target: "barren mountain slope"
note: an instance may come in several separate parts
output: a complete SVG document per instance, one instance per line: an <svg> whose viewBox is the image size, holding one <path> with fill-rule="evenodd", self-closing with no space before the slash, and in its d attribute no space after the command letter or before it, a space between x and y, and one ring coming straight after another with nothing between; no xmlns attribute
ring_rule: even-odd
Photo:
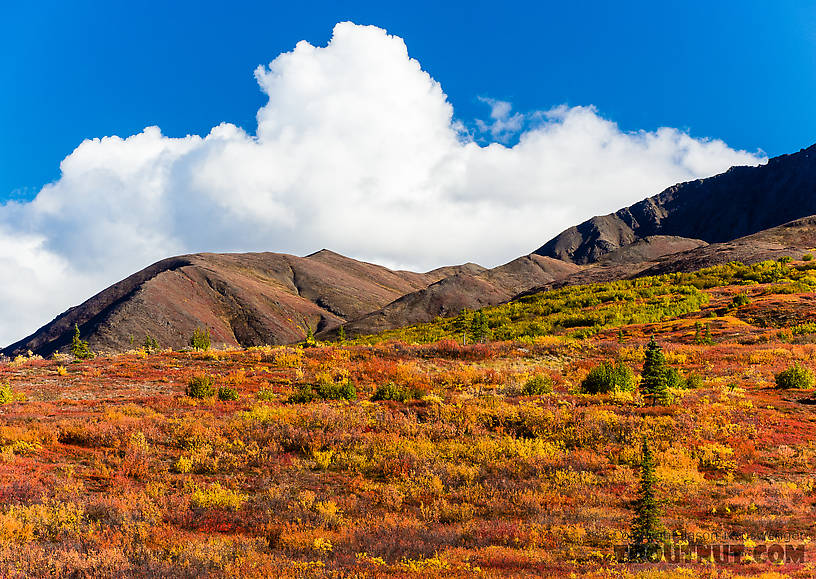
<svg viewBox="0 0 816 579"><path fill-rule="evenodd" d="M797 153L771 158L767 164L754 167L733 167L726 172L712 177L675 185L654 196L609 215L595 217L566 230L538 249L534 253L583 264L595 262L602 256L645 237L654 235L675 236L702 240L708 243L718 243L742 237L806 216L816 214L816 145Z"/></svg>
<svg viewBox="0 0 816 579"><path fill-rule="evenodd" d="M32 335L5 349L3 354L12 355L29 350L46 355L69 345L75 323L94 350L119 351L141 343L148 334L163 346L183 347L196 327L209 327L215 343L248 345L268 343L288 343L303 339L307 325L318 331L375 310L403 295L425 287L447 272L417 273L391 270L377 265L357 261L323 249L305 258L273 253L223 254L196 254L163 260L127 278L58 317ZM462 271L480 271L479 265L467 264ZM447 271L459 271L454 266Z"/></svg>

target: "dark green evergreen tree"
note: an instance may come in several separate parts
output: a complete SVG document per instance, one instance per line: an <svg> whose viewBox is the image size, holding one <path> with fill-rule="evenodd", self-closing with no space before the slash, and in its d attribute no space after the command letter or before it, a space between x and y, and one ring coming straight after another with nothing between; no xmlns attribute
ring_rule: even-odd
<svg viewBox="0 0 816 579"><path fill-rule="evenodd" d="M661 346L652 337L647 345L641 379L641 383L640 387L643 394L653 405L658 404L667 404L669 401L668 386L668 375L670 370L667 365Z"/></svg>
<svg viewBox="0 0 816 579"><path fill-rule="evenodd" d="M472 317L470 332L474 341L481 342L486 339L489 330L487 318L482 311L477 311Z"/></svg>
<svg viewBox="0 0 816 579"><path fill-rule="evenodd" d="M650 560L659 556L665 533L660 518L661 510L655 494L655 488L657 481L653 456L647 441L644 435L642 446L642 455L640 485L638 496L634 509L636 513L631 525L629 552L630 558L638 560Z"/></svg>
<svg viewBox="0 0 816 579"><path fill-rule="evenodd" d="M473 320L473 313L465 307L453 321L453 332L457 337L461 335L462 339L462 344L466 345L468 341L468 334L470 333Z"/></svg>
<svg viewBox="0 0 816 579"><path fill-rule="evenodd" d="M156 353L160 351L160 346L156 339L152 337L148 334L146 334L142 347L147 354L151 354Z"/></svg>

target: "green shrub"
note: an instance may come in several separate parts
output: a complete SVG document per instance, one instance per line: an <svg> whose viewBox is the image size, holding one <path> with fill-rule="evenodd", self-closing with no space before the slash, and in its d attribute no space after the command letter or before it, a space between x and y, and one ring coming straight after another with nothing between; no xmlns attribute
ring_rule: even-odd
<svg viewBox="0 0 816 579"><path fill-rule="evenodd" d="M680 388L685 386L685 382L679 373L675 368L671 367L666 367L665 372L666 388Z"/></svg>
<svg viewBox="0 0 816 579"><path fill-rule="evenodd" d="M237 389L233 387L225 386L221 386L218 388L217 395L218 399L222 401L233 401L239 399L239 395Z"/></svg>
<svg viewBox="0 0 816 579"><path fill-rule="evenodd" d="M733 297L731 304L732 308L737 308L748 305L752 302L750 298L746 293L740 293Z"/></svg>
<svg viewBox="0 0 816 579"><path fill-rule="evenodd" d="M813 260L813 254L809 253L807 253L802 256L802 260L805 261L809 261Z"/></svg>
<svg viewBox="0 0 816 579"><path fill-rule="evenodd" d="M193 333L192 337L190 339L190 345L193 349L203 351L209 350L211 346L211 340L209 328L204 329L196 328Z"/></svg>
<svg viewBox="0 0 816 579"><path fill-rule="evenodd" d="M634 389L634 376L632 371L622 362L618 361L615 365L610 362L604 362L597 366L591 369L586 378L582 381L581 386L582 391L590 394L607 393L615 390L628 391Z"/></svg>
<svg viewBox="0 0 816 579"><path fill-rule="evenodd" d="M694 389L702 387L703 383L703 379L700 375L695 372L690 372L686 377L683 382L682 386L688 389Z"/></svg>
<svg viewBox="0 0 816 579"><path fill-rule="evenodd" d="M522 394L528 396L541 395L551 393L553 390L553 383L551 378L542 374L536 374L527 380L522 389Z"/></svg>
<svg viewBox="0 0 816 579"><path fill-rule="evenodd" d="M94 355L89 348L88 342L80 339L80 331L77 324L75 324L75 330L71 346L71 354L77 359L89 359L94 357Z"/></svg>
<svg viewBox="0 0 816 579"><path fill-rule="evenodd" d="M792 366L776 374L775 379L777 388L786 389L801 389L812 388L814 381L813 373L807 368L801 365L797 362Z"/></svg>
<svg viewBox="0 0 816 579"><path fill-rule="evenodd" d="M816 323L812 322L807 322L805 323L799 324L790 328L792 335L803 335L807 334L816 333Z"/></svg>
<svg viewBox="0 0 816 579"><path fill-rule="evenodd" d="M405 385L398 385L392 382L387 383L379 386L371 398L372 401L380 401L391 400L405 403L410 400L420 399L425 394L420 389Z"/></svg>
<svg viewBox="0 0 816 579"><path fill-rule="evenodd" d="M321 383L316 385L308 384L302 386L296 391L290 395L287 401L291 403L306 403L318 400L355 400L357 396L356 386L350 381L336 383Z"/></svg>
<svg viewBox="0 0 816 579"><path fill-rule="evenodd" d="M216 394L216 390L214 384L215 381L213 377L208 375L198 375L191 378L188 383L186 390L186 395L192 398L203 399L212 397Z"/></svg>
<svg viewBox="0 0 816 579"><path fill-rule="evenodd" d="M264 401L271 401L276 399L277 395L273 389L269 388L263 388L258 391L257 396L258 399Z"/></svg>

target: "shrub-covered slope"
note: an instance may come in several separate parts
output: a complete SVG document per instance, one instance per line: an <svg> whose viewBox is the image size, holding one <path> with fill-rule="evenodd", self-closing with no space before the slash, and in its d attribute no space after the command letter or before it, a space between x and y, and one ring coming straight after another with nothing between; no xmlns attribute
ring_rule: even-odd
<svg viewBox="0 0 816 579"><path fill-rule="evenodd" d="M496 577L811 577L816 514L816 406L811 373L816 366L816 273L810 260L731 264L698 272L564 289L533 296L470 316L470 332L481 332L484 343L461 345L461 335L418 345L461 319L439 320L424 335L414 328L373 345L355 343L156 353L143 351L79 361L20 357L0 365L0 538L1 576ZM617 562L615 552L629 544L645 439L653 457L658 517L678 558L655 562ZM652 406L642 390L647 338L655 337L667 377L664 404ZM790 547L793 557L768 560L777 546ZM512 340L497 341L505 325Z"/></svg>

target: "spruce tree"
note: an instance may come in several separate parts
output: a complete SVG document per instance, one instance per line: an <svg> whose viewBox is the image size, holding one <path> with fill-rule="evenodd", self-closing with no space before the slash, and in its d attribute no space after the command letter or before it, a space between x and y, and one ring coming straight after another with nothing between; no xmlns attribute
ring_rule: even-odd
<svg viewBox="0 0 816 579"><path fill-rule="evenodd" d="M654 460L649 445L644 435L642 446L642 455L640 485L638 496L635 506L635 515L631 526L629 552L630 558L641 560L650 560L657 556L664 538L664 529L660 519L661 512L655 493L656 478Z"/></svg>
<svg viewBox="0 0 816 579"><path fill-rule="evenodd" d="M483 312L479 311L473 315L471 326L471 330L470 332L475 342L482 342L487 337L488 329L489 331L487 318Z"/></svg>
<svg viewBox="0 0 816 579"><path fill-rule="evenodd" d="M669 400L668 389L668 367L661 347L652 336L647 346L643 368L642 372L641 389L645 397L650 400L652 405L659 404L667 404Z"/></svg>
<svg viewBox="0 0 816 579"><path fill-rule="evenodd" d="M316 346L317 344L314 334L314 332L310 324L306 324L306 335L304 343L305 346L310 347Z"/></svg>
<svg viewBox="0 0 816 579"><path fill-rule="evenodd" d="M156 353L160 351L160 346L156 339L155 339L148 334L146 334L145 339L142 346L143 350L148 354Z"/></svg>
<svg viewBox="0 0 816 579"><path fill-rule="evenodd" d="M203 351L209 350L211 346L211 338L209 328L202 329L197 327L194 331L192 336L190 339L190 345L193 349Z"/></svg>
<svg viewBox="0 0 816 579"><path fill-rule="evenodd" d="M90 351L88 343L89 342L81 340L80 335L80 331L77 324L75 324L75 330L71 346L71 352L76 359L86 359L93 358L94 354Z"/></svg>
<svg viewBox="0 0 816 579"><path fill-rule="evenodd" d="M460 334L465 335L471 331L473 320L473 313L465 307L454 320L453 325L454 332L458 335Z"/></svg>

